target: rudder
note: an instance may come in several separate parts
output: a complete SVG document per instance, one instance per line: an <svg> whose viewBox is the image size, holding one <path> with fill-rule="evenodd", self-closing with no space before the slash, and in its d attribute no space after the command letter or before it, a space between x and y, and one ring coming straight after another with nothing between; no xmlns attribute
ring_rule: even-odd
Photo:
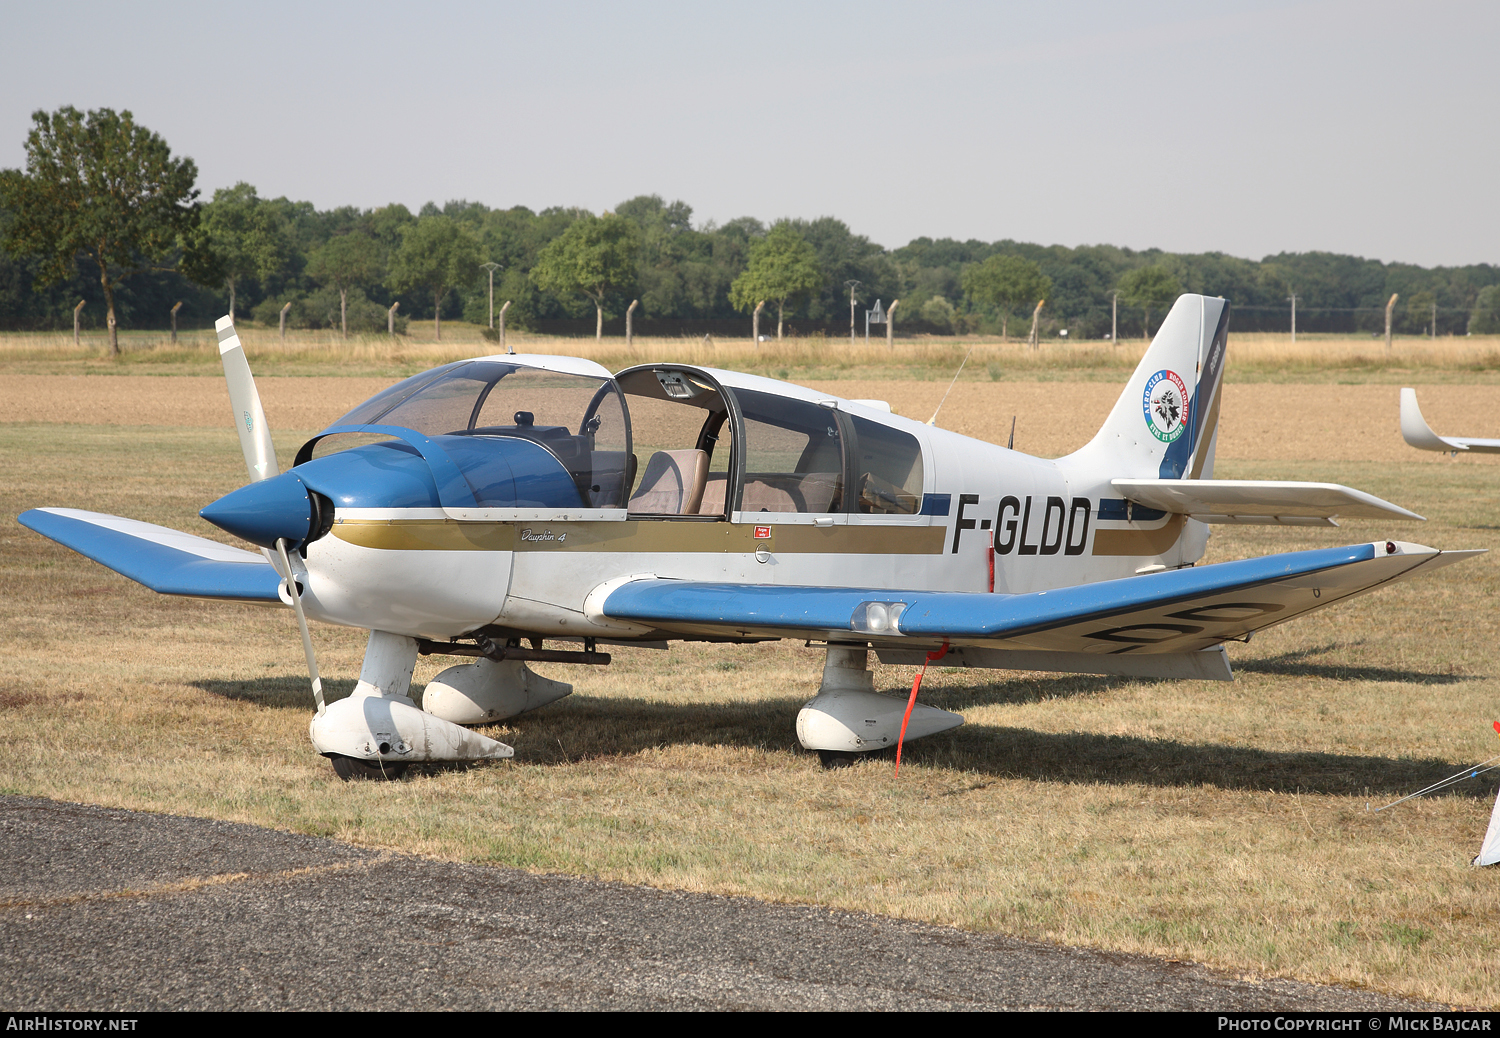
<svg viewBox="0 0 1500 1038"><path fill-rule="evenodd" d="M1117 477L1210 478L1212 472L1227 333L1229 306L1224 298L1184 294L1178 298L1097 435L1070 459L1106 464Z"/></svg>

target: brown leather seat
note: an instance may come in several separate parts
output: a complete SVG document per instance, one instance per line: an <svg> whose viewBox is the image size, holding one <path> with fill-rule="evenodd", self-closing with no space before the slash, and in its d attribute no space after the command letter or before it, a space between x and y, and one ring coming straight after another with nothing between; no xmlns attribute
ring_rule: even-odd
<svg viewBox="0 0 1500 1038"><path fill-rule="evenodd" d="M648 462L639 488L629 501L629 512L653 514L696 514L702 502L708 471L708 455L701 449L654 452Z"/></svg>

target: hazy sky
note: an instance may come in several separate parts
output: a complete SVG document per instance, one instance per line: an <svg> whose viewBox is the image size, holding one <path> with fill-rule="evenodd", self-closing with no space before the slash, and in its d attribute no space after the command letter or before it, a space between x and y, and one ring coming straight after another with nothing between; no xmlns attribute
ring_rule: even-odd
<svg viewBox="0 0 1500 1038"><path fill-rule="evenodd" d="M8 4L4 61L0 63L0 166L22 166L31 112L60 106L125 108L198 164L204 197L239 180L322 207L471 199L493 206L582 206L597 212L643 192L688 201L697 221L832 215L890 248L921 235L1223 252L1254 258L1281 251L1325 250L1426 265L1500 261L1500 2L1259 1L1122 3L423 3L89 4Z"/></svg>

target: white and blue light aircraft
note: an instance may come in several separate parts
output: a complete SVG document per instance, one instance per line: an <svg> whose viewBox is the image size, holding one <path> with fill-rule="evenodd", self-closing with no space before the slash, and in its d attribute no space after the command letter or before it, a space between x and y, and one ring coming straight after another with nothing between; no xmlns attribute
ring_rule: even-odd
<svg viewBox="0 0 1500 1038"><path fill-rule="evenodd" d="M1422 414L1417 399L1415 389L1407 387L1400 390L1400 428L1406 444L1418 449L1448 453L1456 456L1461 453L1500 453L1500 439L1486 438L1441 436L1433 431ZM1500 865L1500 791L1496 800L1480 852L1471 863L1478 866ZM1495 723L1495 730L1500 734L1500 723Z"/></svg>
<svg viewBox="0 0 1500 1038"><path fill-rule="evenodd" d="M734 372L669 363L642 364L613 374L587 359L509 354L452 363L402 381L358 406L301 448L291 469L279 473L258 395L231 320L218 322L220 348L251 483L202 509L202 518L262 549L257 553L128 519L62 508L28 510L21 523L163 594L293 607L300 623L316 704L310 739L342 777L393 777L414 761L508 758L513 750L476 729L564 697L572 686L532 673L528 662L608 663L607 646L797 638L827 643L821 688L797 716L798 740L832 765L897 743L908 701L875 693L867 659L916 664L945 652L945 665L1171 678L1231 679L1223 643L1467 555L1391 540L1199 566L1212 523L1335 525L1337 516L1417 521L1419 515L1338 484L1212 480L1228 317L1225 299L1181 296L1097 435L1081 450L1057 460L1038 459L891 414L889 408ZM352 696L325 703L306 618L370 630L368 649ZM418 706L409 689L419 653L468 657L430 681ZM904 738L926 737L962 723L960 715L918 704Z"/></svg>

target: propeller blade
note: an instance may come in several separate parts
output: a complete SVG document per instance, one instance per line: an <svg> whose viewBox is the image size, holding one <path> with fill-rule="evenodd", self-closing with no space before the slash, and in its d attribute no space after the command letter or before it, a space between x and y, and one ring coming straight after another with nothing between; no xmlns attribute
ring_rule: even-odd
<svg viewBox="0 0 1500 1038"><path fill-rule="evenodd" d="M277 550L283 567L287 575L287 586L293 605L301 636L318 716L325 713L325 705L322 687L308 626L301 602L301 597L288 554L286 539L278 539Z"/></svg>
<svg viewBox="0 0 1500 1038"><path fill-rule="evenodd" d="M252 483L278 475L279 470L261 402L245 355L231 317L225 315L216 322L219 347L236 426Z"/></svg>

